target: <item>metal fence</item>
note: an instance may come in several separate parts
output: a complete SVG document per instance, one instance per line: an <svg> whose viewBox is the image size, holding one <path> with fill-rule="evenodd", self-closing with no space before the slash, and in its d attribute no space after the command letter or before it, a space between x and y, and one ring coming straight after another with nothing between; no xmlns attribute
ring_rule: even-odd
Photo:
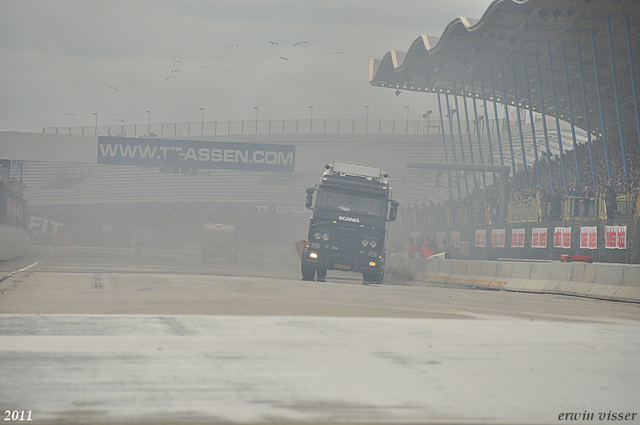
<svg viewBox="0 0 640 425"><path fill-rule="evenodd" d="M43 134L59 134L128 137L177 137L223 135L268 134L383 134L420 135L441 134L440 117L430 117L426 119L395 120L333 119L265 120L220 121L204 122L116 125L104 126L62 127L43 127ZM495 120L490 119L480 127L480 134L486 134L487 130L493 133L497 131ZM476 126L470 126L471 134L476 134ZM467 126L462 126L462 134L467 134ZM458 135L458 127L454 126L454 134ZM499 123L504 125L505 120L500 119ZM444 131L448 134L447 124Z"/></svg>

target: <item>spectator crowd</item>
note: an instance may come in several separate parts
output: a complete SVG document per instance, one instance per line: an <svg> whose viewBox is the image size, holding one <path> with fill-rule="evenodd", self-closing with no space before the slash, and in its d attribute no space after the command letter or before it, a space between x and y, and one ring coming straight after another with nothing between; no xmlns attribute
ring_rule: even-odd
<svg viewBox="0 0 640 425"><path fill-rule="evenodd" d="M591 147L594 174L592 174L588 143L578 144L577 149L563 152L563 159L556 155L549 158L543 154L537 162L538 173L535 162L517 172L517 190L514 177L510 175L509 200L510 205L529 205L536 201L541 205L540 217L544 219L561 219L562 203L570 197L583 199L585 212L593 213L596 199L600 199L606 206L607 216L612 216L616 210L616 197L620 195L630 195L637 201L640 188L640 146L637 134L624 137L624 148L629 178L626 182L621 146L618 137L609 137L606 147L602 139L592 140ZM459 212L464 210L473 216L467 217L467 221L483 222L486 214L490 214L490 223L498 219L499 191L499 179L494 179L493 183L485 188L480 177L477 186L461 199L451 198L444 202L423 202L419 204L402 205L400 212L404 228L425 229L432 225L456 225L462 218ZM445 217L449 217L451 223L445 223ZM550 175L552 176L554 185L552 190ZM564 162L564 180L561 166ZM539 172L541 186L537 185ZM578 169L580 174L580 185L578 181ZM609 168L606 162L607 155L609 159ZM576 168L576 154L578 167Z"/></svg>

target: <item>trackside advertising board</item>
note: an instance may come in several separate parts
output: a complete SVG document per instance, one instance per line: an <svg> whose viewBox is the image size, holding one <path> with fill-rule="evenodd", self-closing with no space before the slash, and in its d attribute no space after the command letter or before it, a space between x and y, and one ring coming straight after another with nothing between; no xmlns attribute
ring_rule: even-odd
<svg viewBox="0 0 640 425"><path fill-rule="evenodd" d="M285 172L294 172L295 166L295 145L290 145L236 142L216 142L189 140L178 140L143 138L99 137L98 142L98 164L105 164L139 166L153 166L160 167L169 165L186 168Z"/></svg>

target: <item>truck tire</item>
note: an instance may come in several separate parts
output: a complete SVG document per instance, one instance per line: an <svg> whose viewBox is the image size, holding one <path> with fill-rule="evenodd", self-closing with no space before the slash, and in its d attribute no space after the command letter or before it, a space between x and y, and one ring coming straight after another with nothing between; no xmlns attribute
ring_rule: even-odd
<svg viewBox="0 0 640 425"><path fill-rule="evenodd" d="M316 271L318 280L323 279L325 279L327 274L327 269L325 268L317 268Z"/></svg>
<svg viewBox="0 0 640 425"><path fill-rule="evenodd" d="M313 281L316 271L317 270L313 267L304 263L302 263L301 268L302 276L302 280L309 281Z"/></svg>

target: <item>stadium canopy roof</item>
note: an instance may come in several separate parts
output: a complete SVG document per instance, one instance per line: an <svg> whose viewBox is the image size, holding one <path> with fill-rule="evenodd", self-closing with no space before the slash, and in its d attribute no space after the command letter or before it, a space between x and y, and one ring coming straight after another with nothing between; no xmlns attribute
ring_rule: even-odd
<svg viewBox="0 0 640 425"><path fill-rule="evenodd" d="M623 133L636 133L637 112L634 106L631 75L634 71L636 91L640 90L637 77L640 71L640 0L531 0L520 2L509 0L495 0L479 20L461 17L456 18L447 25L441 37L421 36L414 40L407 52L389 51L381 60L371 59L369 79L371 85L401 90L453 94L473 98L493 100L493 87L497 102L514 105L555 116L552 86L555 90L557 110L560 118L569 121L571 107L575 125L585 130L582 81L587 104L590 132L597 134L602 132L600 110L602 109L607 135L618 134L618 122L613 80L616 78ZM602 107L599 105L592 45L595 49ZM579 77L582 62L583 80ZM539 82L542 88L542 109ZM612 74L612 61L616 70ZM565 75L564 57L567 65Z"/></svg>

